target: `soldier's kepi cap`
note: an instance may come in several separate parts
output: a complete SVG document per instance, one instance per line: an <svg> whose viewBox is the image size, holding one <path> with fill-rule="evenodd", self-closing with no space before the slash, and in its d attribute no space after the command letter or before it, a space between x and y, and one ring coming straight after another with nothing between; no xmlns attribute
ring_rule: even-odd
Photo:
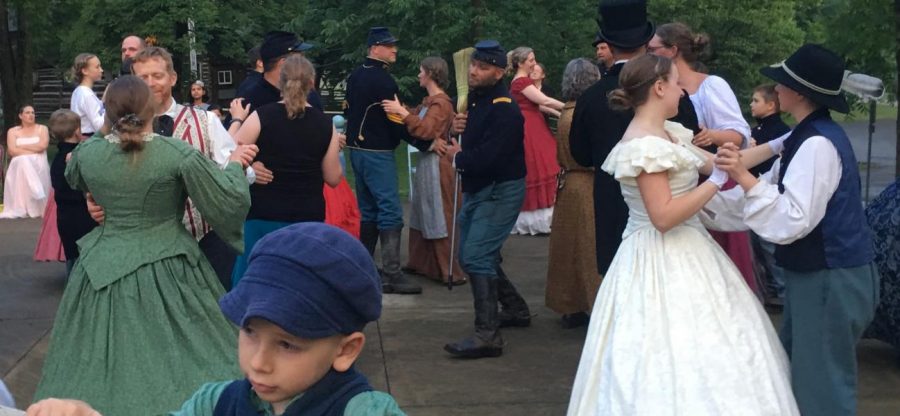
<svg viewBox="0 0 900 416"><path fill-rule="evenodd" d="M472 59L487 63L505 69L507 65L507 54L498 41L494 40L482 40L475 44L475 50L472 55Z"/></svg>
<svg viewBox="0 0 900 416"><path fill-rule="evenodd" d="M282 31L271 31L266 34L259 51L261 60L265 61L294 52L303 52L311 49L314 45L302 41L293 33Z"/></svg>
<svg viewBox="0 0 900 416"><path fill-rule="evenodd" d="M397 43L398 39L393 36L389 31L387 27L372 27L369 31L367 39L367 45L370 47L376 45L389 45Z"/></svg>
<svg viewBox="0 0 900 416"><path fill-rule="evenodd" d="M379 319L382 308L382 295L379 275L371 256L359 241L341 229L322 223L309 222L293 224L270 233L258 241L249 257L246 273L235 287L218 301L224 315L236 325L244 326L250 318L260 318L273 323L292 335L307 339L315 339L361 331L367 323Z"/></svg>

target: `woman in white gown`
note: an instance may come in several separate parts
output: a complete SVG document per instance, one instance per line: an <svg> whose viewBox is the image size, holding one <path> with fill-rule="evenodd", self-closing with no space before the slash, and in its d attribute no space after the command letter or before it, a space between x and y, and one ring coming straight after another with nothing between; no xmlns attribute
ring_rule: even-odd
<svg viewBox="0 0 900 416"><path fill-rule="evenodd" d="M725 173L713 168L711 156L692 145L692 132L679 124L665 121L676 114L681 91L676 68L669 58L647 55L628 61L620 75L621 88L611 94L610 104L635 109L635 116L624 135L601 167L620 181L624 198L629 207L629 219L621 244L597 295L568 410L568 415L799 415L791 389L788 360L766 314L734 265L701 224L697 214L727 180ZM697 186L698 172L710 175L710 179Z"/></svg>
<svg viewBox="0 0 900 416"><path fill-rule="evenodd" d="M49 142L49 135L47 127L36 123L34 109L31 105L26 105L21 108L18 115L22 125L9 129L7 135L7 148L11 159L4 182L3 203L3 209L0 213L0 218L13 218L42 217L47 202L50 188L49 165L46 152Z"/></svg>

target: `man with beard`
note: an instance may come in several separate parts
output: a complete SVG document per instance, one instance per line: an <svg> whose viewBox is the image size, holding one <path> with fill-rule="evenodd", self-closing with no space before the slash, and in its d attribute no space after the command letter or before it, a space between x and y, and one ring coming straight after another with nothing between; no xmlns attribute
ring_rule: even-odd
<svg viewBox="0 0 900 416"><path fill-rule="evenodd" d="M521 324L510 322L505 326L525 326L526 319L530 324L530 315L527 305L500 267L500 251L515 223L525 196L524 119L503 81L507 60L506 52L496 40L485 40L476 44L469 67L468 83L471 91L468 97L466 113L457 115L450 130L454 134L461 132L464 148L454 140L447 151L451 154L462 181L463 204L459 214L460 246L459 261L468 275L473 294L475 311L475 335L444 346L451 355L467 358L496 357L502 355L503 342L499 329L502 323L498 311L498 302L503 305L504 313Z"/></svg>

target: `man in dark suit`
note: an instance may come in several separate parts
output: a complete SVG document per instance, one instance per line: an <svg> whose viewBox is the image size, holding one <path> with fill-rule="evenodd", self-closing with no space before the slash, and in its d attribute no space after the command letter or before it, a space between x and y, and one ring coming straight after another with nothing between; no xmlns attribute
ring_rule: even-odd
<svg viewBox="0 0 900 416"><path fill-rule="evenodd" d="M609 0L600 2L599 11L603 21L597 38L607 44L612 52L614 62L601 79L582 94L577 100L569 137L572 157L581 165L595 168L594 195L595 228L598 273L605 274L619 246L628 218L628 209L621 194L620 184L613 177L602 170L601 166L612 149L622 137L633 116L633 111L620 112L610 109L607 97L609 92L619 87L619 74L627 61L646 53L646 45L656 32L654 24L647 21L646 0ZM679 113L673 121L681 122L687 128L697 131L696 114L686 93L679 104Z"/></svg>

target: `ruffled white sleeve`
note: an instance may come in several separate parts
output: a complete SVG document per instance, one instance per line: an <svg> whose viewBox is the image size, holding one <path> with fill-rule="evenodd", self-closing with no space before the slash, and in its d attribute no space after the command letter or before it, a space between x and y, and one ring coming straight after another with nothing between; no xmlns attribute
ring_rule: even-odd
<svg viewBox="0 0 900 416"><path fill-rule="evenodd" d="M700 124L707 128L717 130L734 130L743 136L741 148L746 148L751 134L750 126L743 117L736 96L726 81L720 77L711 74L702 84L696 95L702 102L698 114Z"/></svg>
<svg viewBox="0 0 900 416"><path fill-rule="evenodd" d="M696 169L703 166L704 162L685 147L656 136L646 136L621 142L615 146L601 167L606 172L613 176L618 180L632 180L638 177L642 172L651 173L663 172L672 169Z"/></svg>

